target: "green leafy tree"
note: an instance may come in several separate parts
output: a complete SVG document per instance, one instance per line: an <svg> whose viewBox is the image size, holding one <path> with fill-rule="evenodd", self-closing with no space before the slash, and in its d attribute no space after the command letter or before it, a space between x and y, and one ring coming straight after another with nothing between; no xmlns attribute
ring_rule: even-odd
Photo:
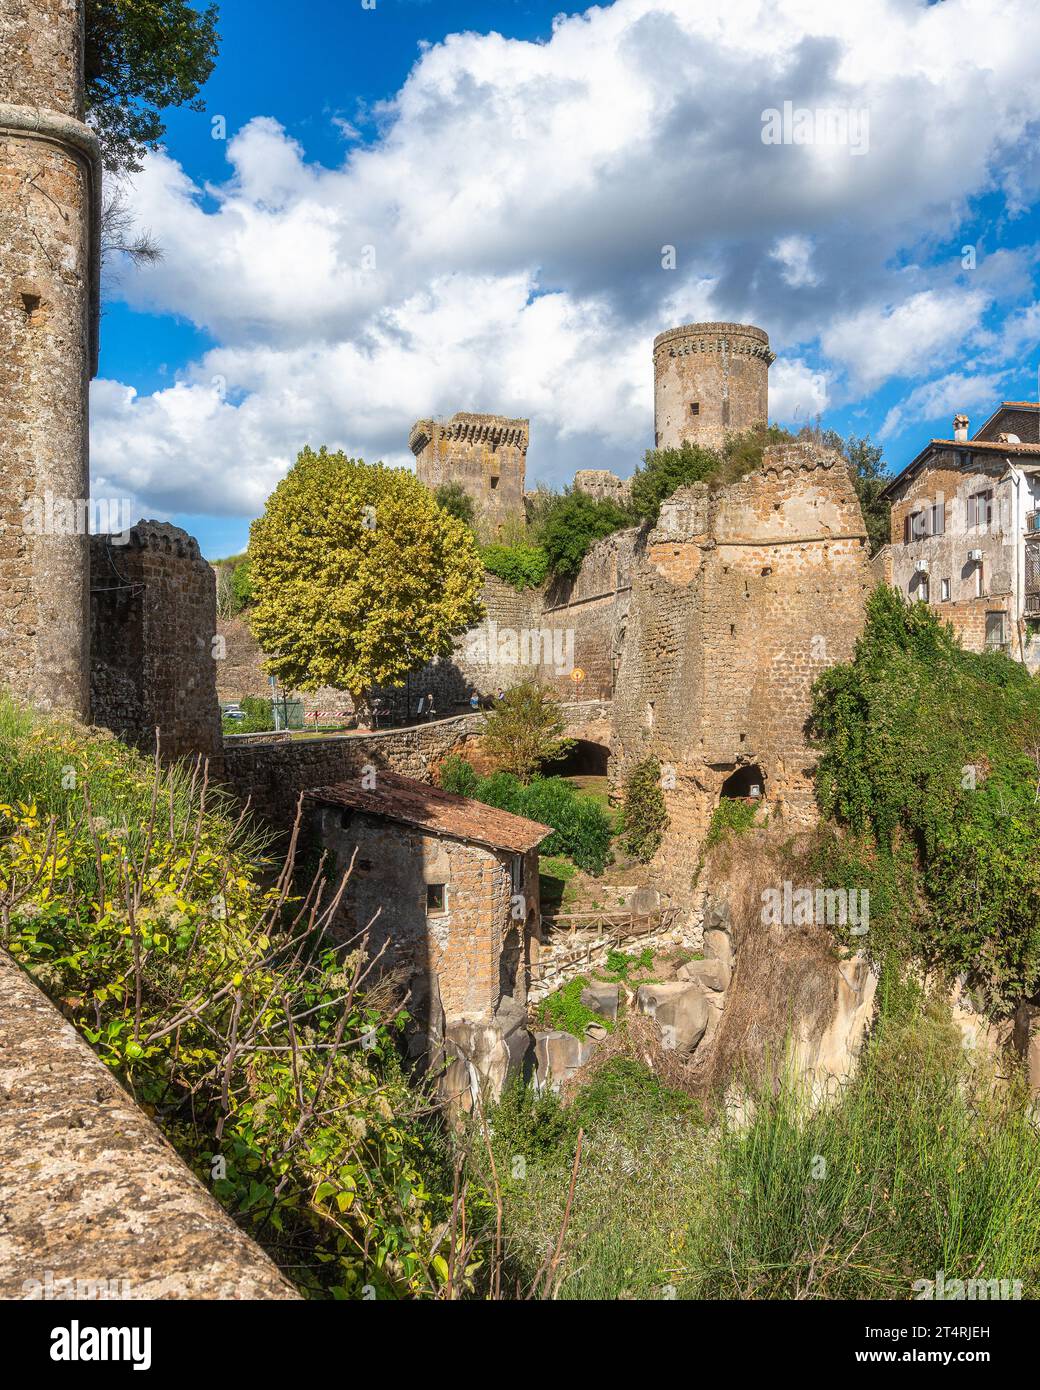
<svg viewBox="0 0 1040 1390"><path fill-rule="evenodd" d="M460 483L453 481L438 486L434 491L434 496L439 506L465 525L474 527L475 509L473 500Z"/></svg>
<svg viewBox="0 0 1040 1390"><path fill-rule="evenodd" d="M499 768L526 782L542 763L558 758L572 746L573 741L564 738L566 724L556 694L547 686L528 680L509 688L487 718L483 738L486 751Z"/></svg>
<svg viewBox="0 0 1040 1390"><path fill-rule="evenodd" d="M407 673L452 650L452 639L479 620L483 611L478 599L484 572L472 531L437 505L431 493L409 472L330 453L323 447L317 454L307 447L267 501L264 515L252 523L249 550L254 600L249 625L268 658L266 667L289 689L313 690L326 685L348 690L357 703L365 703L371 685L398 685Z"/></svg>
<svg viewBox="0 0 1040 1390"><path fill-rule="evenodd" d="M105 168L115 174L138 171L145 148L155 148L166 130L159 112L165 109L185 105L198 112L204 108L197 95L213 70L219 46L216 4L199 11L186 0L85 0L85 79L87 119L99 137Z"/></svg>
<svg viewBox="0 0 1040 1390"><path fill-rule="evenodd" d="M549 571L554 577L569 578L576 576L588 551L595 542L617 531L633 524L633 513L610 500L597 499L582 491L576 489L549 498L542 505L535 539L547 555Z"/></svg>
<svg viewBox="0 0 1040 1390"><path fill-rule="evenodd" d="M853 470L853 481L860 504L868 536L869 551L871 555L890 542L890 523L891 503L880 495L889 480L883 457L882 447L870 443L869 438L850 436L844 442L843 451Z"/></svg>
<svg viewBox="0 0 1040 1390"><path fill-rule="evenodd" d="M632 507L641 520L656 522L662 502L682 486L702 482L712 487L724 486L761 467L765 449L773 445L789 442L795 438L788 430L775 425L754 427L746 431L729 435L721 448L710 449L685 441L680 447L646 451L643 464L632 477Z"/></svg>

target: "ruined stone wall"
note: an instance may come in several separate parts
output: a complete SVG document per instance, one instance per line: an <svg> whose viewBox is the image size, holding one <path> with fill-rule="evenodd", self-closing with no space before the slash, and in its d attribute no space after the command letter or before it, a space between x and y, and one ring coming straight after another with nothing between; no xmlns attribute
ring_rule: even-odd
<svg viewBox="0 0 1040 1390"><path fill-rule="evenodd" d="M87 454L87 391L96 363L97 336L99 164L96 139L83 123L82 0L0 0L0 651L5 679L17 695L43 709L64 709L84 718L88 715L88 559L85 512L89 492Z"/></svg>
<svg viewBox="0 0 1040 1390"><path fill-rule="evenodd" d="M489 540L509 521L522 524L525 518L524 490L526 453L528 444L528 420L459 412L446 422L418 420L410 433L409 446L416 458L417 477L432 490L445 483L458 482L475 502L478 530Z"/></svg>
<svg viewBox="0 0 1040 1390"><path fill-rule="evenodd" d="M0 949L0 1212L0 1298L289 1299L299 1296L264 1253L235 1224L199 1182L111 1072L8 954Z"/></svg>
<svg viewBox="0 0 1040 1390"><path fill-rule="evenodd" d="M768 369L775 357L769 348L767 333L754 326L729 323L700 323L670 329L655 338L653 348L655 391L655 447L664 448L679 447L685 440L708 447L721 446L729 433L768 423Z"/></svg>
<svg viewBox="0 0 1040 1390"><path fill-rule="evenodd" d="M327 737L231 736L224 740L224 781L243 804L249 798L252 811L275 831L284 832L291 826L301 791L335 783L353 775L366 763L422 780L431 780L434 767L452 750L463 747L467 739L478 734L484 716L470 714L415 727Z"/></svg>
<svg viewBox="0 0 1040 1390"><path fill-rule="evenodd" d="M759 767L769 811L799 825L813 818L812 753L805 736L812 682L827 665L848 659L862 626L864 601L871 584L863 523L847 467L841 457L800 444L768 450L763 468L713 497L702 484L686 488L669 499L635 566L627 632L614 700L612 776L619 782L643 757L654 756L669 766L676 785L664 789L670 824L659 857L663 884L678 903L690 898L700 845L725 780L740 767Z"/></svg>
<svg viewBox="0 0 1040 1390"><path fill-rule="evenodd" d="M162 756L168 761L201 753L212 760L216 774L222 754L213 642L216 626L214 573L201 556L197 542L183 531L166 523L140 522L127 533L126 545L109 536L91 536L91 684L92 720L148 754L155 750L155 727L160 729Z"/></svg>
<svg viewBox="0 0 1040 1390"><path fill-rule="evenodd" d="M601 469L576 470L573 487L599 500L611 501L620 506L627 506L631 498L631 479L622 479L609 470Z"/></svg>

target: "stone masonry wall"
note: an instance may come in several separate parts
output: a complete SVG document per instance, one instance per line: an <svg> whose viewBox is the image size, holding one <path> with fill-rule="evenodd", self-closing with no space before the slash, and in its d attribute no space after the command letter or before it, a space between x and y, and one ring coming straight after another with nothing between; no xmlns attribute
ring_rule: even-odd
<svg viewBox="0 0 1040 1390"><path fill-rule="evenodd" d="M683 489L665 504L635 568L627 631L613 707L612 775L617 782L640 760L653 755L669 766L676 784L664 790L670 823L658 860L662 886L676 903L691 902L698 851L725 780L740 767L761 769L768 808L796 824L813 819L812 767L815 760L805 735L812 681L827 665L848 659L863 622L863 604L871 583L862 518L845 462L836 455L802 445L769 450L763 468L713 497L702 484Z"/></svg>
<svg viewBox="0 0 1040 1390"><path fill-rule="evenodd" d="M353 858L355 866L344 895L339 929L348 940L369 926L369 957L380 955L379 968L402 973L411 991L410 1011L426 1032L431 997L435 987L447 1022L490 1020L505 993L523 1003L526 992L522 939L526 924L511 916L512 883L510 854L459 840L431 835L404 824L337 807L319 806L316 811L319 842L334 854L337 875L345 872ZM427 914L426 884L447 884L445 913ZM537 919L537 851L528 854L525 889L532 894L529 905Z"/></svg>
<svg viewBox="0 0 1040 1390"><path fill-rule="evenodd" d="M149 754L154 750L156 726L160 731L162 756L169 761L203 752L218 772L222 752L213 643L216 628L214 572L201 556L196 541L181 530L164 523L142 522L131 528L125 545L108 536L91 536L91 690L93 722Z"/></svg>
<svg viewBox="0 0 1040 1390"><path fill-rule="evenodd" d="M298 1295L263 1252L236 1225L198 1181L110 1071L6 952L0 954L0 1298L291 1299Z"/></svg>
<svg viewBox="0 0 1040 1390"><path fill-rule="evenodd" d="M85 512L89 491L87 461L87 391L95 360L97 260L94 220L100 191L96 139L82 122L82 3L74 0L0 0L0 652L4 679L18 696L42 709L63 709L85 718L88 711L88 565Z"/></svg>
<svg viewBox="0 0 1040 1390"><path fill-rule="evenodd" d="M432 490L445 483L458 482L475 503L478 528L486 539L492 539L508 520L523 524L525 513L524 494L526 453L528 445L528 420L458 411L449 421L419 420L411 429L409 445L416 458L417 477Z"/></svg>

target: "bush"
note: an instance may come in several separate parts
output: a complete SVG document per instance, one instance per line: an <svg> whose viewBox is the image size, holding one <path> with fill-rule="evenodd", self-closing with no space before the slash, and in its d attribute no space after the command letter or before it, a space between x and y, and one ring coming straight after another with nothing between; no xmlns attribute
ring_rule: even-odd
<svg viewBox="0 0 1040 1390"><path fill-rule="evenodd" d="M577 976L545 998L538 1007L538 1017L542 1027L567 1032L582 1039L591 1023L601 1024L609 1033L615 1025L611 1020L599 1014L581 1002L581 993L590 985L586 976Z"/></svg>
<svg viewBox="0 0 1040 1390"><path fill-rule="evenodd" d="M460 483L452 481L440 485L434 489L434 496L438 505L451 516L472 528L474 524L475 510L473 499Z"/></svg>
<svg viewBox="0 0 1040 1390"><path fill-rule="evenodd" d="M493 543L482 547L481 554L485 570L495 575L518 590L539 587L547 577L549 563L547 553L541 546L524 543L509 545Z"/></svg>
<svg viewBox="0 0 1040 1390"><path fill-rule="evenodd" d="M704 843L705 850L719 842L727 833L742 834L754 825L757 811L756 803L743 798L733 798L723 797L714 811Z"/></svg>
<svg viewBox="0 0 1040 1390"><path fill-rule="evenodd" d="M416 1102L400 1073L393 1037L404 1017L364 990L364 954L329 945L326 914L291 896L292 864L273 886L260 841L238 822L230 807L180 770L160 771L114 739L32 716L0 695L0 917L4 945L61 1007L230 1212L308 1293L358 1297L367 1282L390 1296L434 1291L440 1280L430 1232L446 1209L442 1195L428 1191L425 1142L407 1120ZM222 1176L212 1179L216 1158L223 1162Z"/></svg>
<svg viewBox="0 0 1040 1390"><path fill-rule="evenodd" d="M747 431L730 435L720 449L707 449L687 441L677 448L650 450L645 453L643 465L633 475L631 492L633 509L642 520L656 523L662 502L681 487L703 482L713 489L723 487L760 467L765 449L771 445L793 441L797 437L785 429L775 426L755 426Z"/></svg>
<svg viewBox="0 0 1040 1390"><path fill-rule="evenodd" d="M880 585L868 599L866 627L850 663L829 668L815 683L812 730L822 749L817 775L818 796L824 813L835 818L841 832L821 839L821 865L828 883L870 890L869 950L879 959L888 951L918 960L951 976L964 972L976 1000L994 1015L1005 1014L1040 985L1040 804L1036 801L1040 761L1040 683L1021 665L998 653L979 655L964 652L933 610L924 604L908 605L895 590Z"/></svg>
<svg viewBox="0 0 1040 1390"><path fill-rule="evenodd" d="M465 786L471 789L462 793L485 803L552 827L554 833L541 843L541 853L546 856L567 854L578 867L595 874L602 872L610 857L610 842L613 830L610 818L593 798L580 792L564 779L536 777L524 785L512 774L503 771L478 779L470 764L457 755L445 760L441 773L441 784L450 791Z"/></svg>
<svg viewBox="0 0 1040 1390"><path fill-rule="evenodd" d="M541 764L558 758L572 747L572 741L562 737L566 728L559 700L550 687L528 680L510 687L496 703L486 720L483 735L484 749L499 767L526 781Z"/></svg>
<svg viewBox="0 0 1040 1390"><path fill-rule="evenodd" d="M597 499L579 490L573 490L562 495L551 497L544 505L537 529L537 540L547 556L549 573L558 578L572 578L577 575L587 552L596 541L633 524L633 514L612 501Z"/></svg>
<svg viewBox="0 0 1040 1390"><path fill-rule="evenodd" d="M446 791L463 796L472 797L476 790L479 779L472 765L459 754L450 754L441 765L439 772L440 785Z"/></svg>
<svg viewBox="0 0 1040 1390"><path fill-rule="evenodd" d="M638 765L626 777L621 814L621 827L625 849L642 863L649 863L659 847L668 824L668 817L660 781L660 763L651 757Z"/></svg>

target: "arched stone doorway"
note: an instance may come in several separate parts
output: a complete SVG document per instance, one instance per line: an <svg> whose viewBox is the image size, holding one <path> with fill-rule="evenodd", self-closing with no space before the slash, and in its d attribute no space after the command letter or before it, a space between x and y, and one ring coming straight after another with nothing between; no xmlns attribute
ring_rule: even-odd
<svg viewBox="0 0 1040 1390"><path fill-rule="evenodd" d="M720 800L724 798L764 798L766 793L764 774L758 764L750 764L736 768L723 783L719 794Z"/></svg>

